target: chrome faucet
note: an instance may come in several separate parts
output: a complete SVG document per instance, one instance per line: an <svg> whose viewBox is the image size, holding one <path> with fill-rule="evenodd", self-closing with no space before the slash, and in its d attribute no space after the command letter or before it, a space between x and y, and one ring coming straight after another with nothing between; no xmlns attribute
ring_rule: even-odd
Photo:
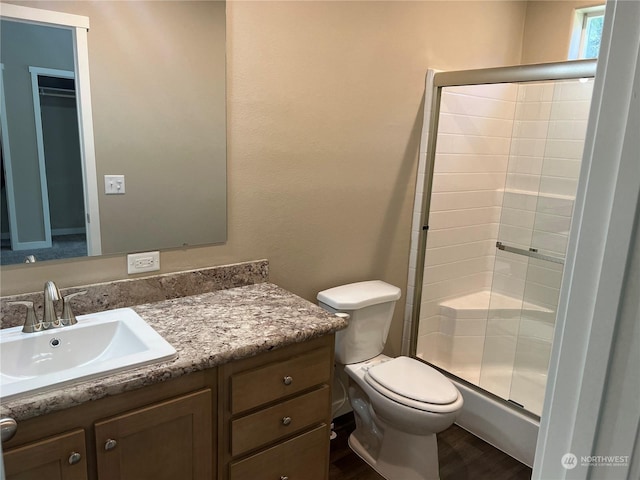
<svg viewBox="0 0 640 480"><path fill-rule="evenodd" d="M58 288L53 281L47 281L44 286L44 312L42 324L42 328L44 330L61 326L60 321L56 313L54 304L53 302L62 299Z"/></svg>
<svg viewBox="0 0 640 480"><path fill-rule="evenodd" d="M74 325L78 322L74 314L71 309L71 299L77 296L82 295L87 293L87 291L80 291L62 296L56 284L52 281L47 281L44 286L44 312L42 321L38 321L32 301L17 301L7 303L10 305L22 305L27 307L27 314L22 332L27 333L38 332L49 329ZM62 299L63 303L62 313L61 318L57 315L54 302Z"/></svg>

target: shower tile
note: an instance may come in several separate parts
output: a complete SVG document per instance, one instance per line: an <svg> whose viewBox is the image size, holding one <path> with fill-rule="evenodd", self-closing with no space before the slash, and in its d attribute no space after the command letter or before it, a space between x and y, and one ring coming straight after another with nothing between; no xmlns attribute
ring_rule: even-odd
<svg viewBox="0 0 640 480"><path fill-rule="evenodd" d="M477 368L482 363L484 344L484 337L468 336L454 336L452 342L451 360L450 363L452 369L465 371Z"/></svg>
<svg viewBox="0 0 640 480"><path fill-rule="evenodd" d="M534 230L541 232L547 232L559 234L566 236L568 235L571 223L571 218L567 216L552 215L545 213L538 213L535 218Z"/></svg>
<svg viewBox="0 0 640 480"><path fill-rule="evenodd" d="M564 234L558 234L538 231L534 231L531 242L531 246L541 251L546 251L550 253L564 257L567 248L568 240L568 235Z"/></svg>
<svg viewBox="0 0 640 480"><path fill-rule="evenodd" d="M510 313L498 312L491 310L489 312L490 317L487 321L486 331L487 337L492 336L512 336L515 338L518 334L520 319L519 312L515 313L511 312ZM493 315L498 315L497 317L493 317ZM501 315L507 317L498 317Z"/></svg>
<svg viewBox="0 0 640 480"><path fill-rule="evenodd" d="M530 156L522 155L518 156L512 155L509 160L509 173L513 173L535 175L540 175L543 169L543 156Z"/></svg>
<svg viewBox="0 0 640 480"><path fill-rule="evenodd" d="M507 119L473 116L448 112L442 112L438 121L438 134L452 134L463 135L470 134L488 137L497 137L510 138L512 129L512 119Z"/></svg>
<svg viewBox="0 0 640 480"><path fill-rule="evenodd" d="M547 120L550 118L552 102L521 102L516 104L515 118L518 120Z"/></svg>
<svg viewBox="0 0 640 480"><path fill-rule="evenodd" d="M499 232L499 240L505 244L522 248L528 248L530 244L532 236L532 228L519 227L505 224L501 224Z"/></svg>
<svg viewBox="0 0 640 480"><path fill-rule="evenodd" d="M550 158L554 158L571 159L581 161L584 147L584 140L564 139L548 139L546 148L545 157Z"/></svg>
<svg viewBox="0 0 640 480"><path fill-rule="evenodd" d="M433 248L451 245L471 242L485 240L493 240L497 237L499 223L490 223L443 229L433 230L430 229L427 242L428 248Z"/></svg>
<svg viewBox="0 0 640 480"><path fill-rule="evenodd" d="M557 198L546 196L540 196L538 201L537 210L542 213L556 215L560 216L571 217L573 209L574 203L573 199L569 198Z"/></svg>
<svg viewBox="0 0 640 480"><path fill-rule="evenodd" d="M552 177L542 176L540 182L540 194L544 195L545 194L563 196L569 199L575 198L577 187L577 179L557 177Z"/></svg>
<svg viewBox="0 0 640 480"><path fill-rule="evenodd" d="M573 81L559 82L556 86L554 94L554 101L581 100L591 100L593 88L593 80L591 79L586 82Z"/></svg>
<svg viewBox="0 0 640 480"><path fill-rule="evenodd" d="M454 93L445 87L441 100L440 111L484 117L509 119L513 118L515 107L515 102L511 101L507 101L491 98L484 98L474 95L469 95Z"/></svg>
<svg viewBox="0 0 640 480"><path fill-rule="evenodd" d="M525 286L525 280L522 278L518 278L513 275L503 275L497 272L493 274L492 290L498 293L515 298L522 298Z"/></svg>
<svg viewBox="0 0 640 480"><path fill-rule="evenodd" d="M437 173L505 173L507 166L509 160L508 155L484 155L453 153L439 153L434 166L434 172Z"/></svg>
<svg viewBox="0 0 640 480"><path fill-rule="evenodd" d="M432 192L454 192L474 190L495 190L503 187L504 181L504 176L493 173L457 173L453 174L443 173L434 174Z"/></svg>
<svg viewBox="0 0 640 480"><path fill-rule="evenodd" d="M516 100L518 88L516 84L501 83L499 84L471 85L467 85L452 87L446 87L446 90L452 93L461 94L472 96L513 101Z"/></svg>
<svg viewBox="0 0 640 480"><path fill-rule="evenodd" d="M419 330L418 335L422 336L441 331L441 320L440 315L431 316L426 318L421 314L421 319L419 325Z"/></svg>
<svg viewBox="0 0 640 480"><path fill-rule="evenodd" d="M511 142L510 155L542 157L545 153L546 139L534 138L520 138L514 137Z"/></svg>
<svg viewBox="0 0 640 480"><path fill-rule="evenodd" d="M522 84L518 85L518 100L526 102L550 102L553 98L553 83L549 83L535 82L537 83Z"/></svg>
<svg viewBox="0 0 640 480"><path fill-rule="evenodd" d="M525 301L536 305L551 306L554 310L558 303L559 293L559 289L536 283L531 282L526 285L524 296Z"/></svg>
<svg viewBox="0 0 640 480"><path fill-rule="evenodd" d="M520 336L524 338L532 338L547 342L550 345L553 339L554 331L554 324L533 318L527 314L522 317L519 333Z"/></svg>
<svg viewBox="0 0 640 480"><path fill-rule="evenodd" d="M567 100L554 102L550 117L553 120L583 120L588 119L590 107L590 98L587 100Z"/></svg>
<svg viewBox="0 0 640 480"><path fill-rule="evenodd" d="M507 188L532 192L536 192L538 191L541 179L540 175L533 175L509 172L507 175L507 182L506 184Z"/></svg>
<svg viewBox="0 0 640 480"><path fill-rule="evenodd" d="M430 230L446 229L453 228L464 227L474 225L481 225L495 223L499 222L500 214L500 208L496 206L491 207L485 207L447 211L443 212L431 212L429 216L429 226Z"/></svg>
<svg viewBox="0 0 640 480"><path fill-rule="evenodd" d="M529 194L522 192L505 191L504 196L503 205L512 208L516 208L524 210L535 211L537 203L537 195Z"/></svg>
<svg viewBox="0 0 640 480"><path fill-rule="evenodd" d="M546 158L543 165L542 174L544 176L566 177L571 178L578 178L580 172L581 162L578 160L554 158Z"/></svg>
<svg viewBox="0 0 640 480"><path fill-rule="evenodd" d="M536 265L532 262L530 262L528 270L526 272L526 281L529 283L533 283L545 285L554 288L559 289L562 281L562 270L558 271L540 266ZM551 262L543 262L548 264ZM557 265L556 263L551 265Z"/></svg>
<svg viewBox="0 0 640 480"><path fill-rule="evenodd" d="M457 245L453 245L445 247L429 248L425 255L425 266L428 267L435 265L439 265L472 258L486 256L494 253L495 247L495 243L491 241L480 241Z"/></svg>
<svg viewBox="0 0 640 480"><path fill-rule="evenodd" d="M533 228L534 224L536 220L536 216L534 212L517 209L513 209L506 206L502 208L501 217L501 224L529 229Z"/></svg>
<svg viewBox="0 0 640 480"><path fill-rule="evenodd" d="M451 192L443 192L433 193L430 207L432 211L437 211L456 210L472 208L500 206L498 202L499 195L496 190L481 190L479 191Z"/></svg>
<svg viewBox="0 0 640 480"><path fill-rule="evenodd" d="M433 283L465 276L482 272L489 273L492 271L494 256L484 256L482 257L476 257L456 262L429 267L425 269L424 278L424 283Z"/></svg>
<svg viewBox="0 0 640 480"><path fill-rule="evenodd" d="M502 275L520 279L524 279L528 278L527 275L528 264L525 258L512 258L516 256L512 254L513 255L496 257L494 271L497 273Z"/></svg>
<svg viewBox="0 0 640 480"><path fill-rule="evenodd" d="M488 334L485 340L483 359L483 371L485 366L491 369L498 369L511 370L515 358L516 344L516 336L504 336L490 335L488 329Z"/></svg>
<svg viewBox="0 0 640 480"><path fill-rule="evenodd" d="M450 319L452 324L447 326L452 330L450 334L455 336L454 343L458 342L457 337L475 337L483 339L487 328L487 318L486 317L472 318L466 318ZM444 314L441 318L445 318Z"/></svg>
<svg viewBox="0 0 640 480"><path fill-rule="evenodd" d="M485 289L490 282L491 278L490 273L477 273L466 277L458 278L430 284L424 284L422 297L425 302L431 300L443 298L449 295L463 295L469 292Z"/></svg>
<svg viewBox="0 0 640 480"><path fill-rule="evenodd" d="M521 139L546 139L549 128L549 121L545 120L518 120L514 122L514 137Z"/></svg>

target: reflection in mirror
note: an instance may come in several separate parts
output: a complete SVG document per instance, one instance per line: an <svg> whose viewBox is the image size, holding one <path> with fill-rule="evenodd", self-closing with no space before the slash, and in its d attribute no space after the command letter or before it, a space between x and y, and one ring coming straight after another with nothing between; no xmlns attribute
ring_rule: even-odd
<svg viewBox="0 0 640 480"><path fill-rule="evenodd" d="M76 98L72 30L5 20L1 20L2 60L2 173L1 209L2 219L2 264L19 263L32 256L40 260L57 259L87 255L87 218L85 214L83 177Z"/></svg>
<svg viewBox="0 0 640 480"><path fill-rule="evenodd" d="M48 74L36 74L37 97L41 106L40 119L43 124L44 160L32 162L31 173L18 179L11 174L7 159L16 164L11 120L2 122L3 183L2 216L3 245L13 249L1 252L2 263L23 262L28 255L34 254L38 261L55 258L152 250L190 245L222 243L226 238L225 2L217 1L158 2L154 1L116 2L8 1L3 3L2 17L5 23L9 2L27 10L51 10L87 18L91 25L87 35L88 50L87 79L90 68L90 123L95 138L95 165L93 169L82 163L78 173L78 158L68 152L63 154L65 161L75 167L63 167L47 157L62 145L70 151L71 140L63 140L62 122L55 118L53 135L45 133L50 110L57 109L73 117L70 84L63 86L64 96L52 96L39 77L64 78L65 72L74 72L79 126L85 125L83 88L89 88L79 71L77 51L72 51L72 65L43 65L33 61L28 66L58 70ZM37 252L15 248L10 196L26 195L27 191L42 204L48 201L51 243ZM29 242L39 238L31 230L45 231L44 208L38 214L30 213L16 231L18 241ZM124 195L106 195L105 176L124 175L126 186ZM59 233L78 240L79 249L66 255L57 241ZM84 179L84 196L57 196L59 191L79 193L78 181ZM66 30L40 21L38 27L78 34L78 29ZM27 66L25 76L23 88L34 89ZM31 112L31 122L35 124L33 93L26 110ZM5 40L3 27L0 61L5 64ZM37 141L30 145L30 155L37 157ZM4 100L15 103L12 95L5 91ZM81 157L84 144L80 135ZM83 239L83 229L87 234L87 243ZM47 137L57 146L49 146Z"/></svg>

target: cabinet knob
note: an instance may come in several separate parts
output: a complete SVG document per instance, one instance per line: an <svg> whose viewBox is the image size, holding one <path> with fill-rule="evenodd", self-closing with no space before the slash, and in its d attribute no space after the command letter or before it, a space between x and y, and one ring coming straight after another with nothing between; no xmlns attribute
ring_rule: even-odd
<svg viewBox="0 0 640 480"><path fill-rule="evenodd" d="M81 454L77 452L72 452L69 457L68 460L68 462L70 465L74 465L80 462L82 458Z"/></svg>
<svg viewBox="0 0 640 480"><path fill-rule="evenodd" d="M289 480L289 477L284 475L283 474L280 478L280 480Z"/></svg>
<svg viewBox="0 0 640 480"><path fill-rule="evenodd" d="M1 440L2 442L9 441L15 434L17 430L17 422L13 418L7 417L0 419L0 424Z"/></svg>
<svg viewBox="0 0 640 480"><path fill-rule="evenodd" d="M105 442L104 447L105 451L109 451L114 449L117 445L117 441L113 439L109 439Z"/></svg>
<svg viewBox="0 0 640 480"><path fill-rule="evenodd" d="M293 381L293 378L290 376L285 376L283 379L283 383L286 385L291 385Z"/></svg>
<svg viewBox="0 0 640 480"><path fill-rule="evenodd" d="M286 426L290 425L292 421L291 417L287 416L286 416L282 418L282 421L281 421L284 426Z"/></svg>

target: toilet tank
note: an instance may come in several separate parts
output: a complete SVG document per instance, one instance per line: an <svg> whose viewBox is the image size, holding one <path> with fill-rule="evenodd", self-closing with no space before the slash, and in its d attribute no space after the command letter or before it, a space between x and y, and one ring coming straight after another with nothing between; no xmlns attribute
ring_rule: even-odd
<svg viewBox="0 0 640 480"><path fill-rule="evenodd" d="M377 356L383 351L389 330L396 302L401 297L401 290L394 286L378 280L343 285L319 292L317 298L320 306L333 313L349 313L349 324L346 329L336 332L335 359L339 364L348 364L361 362Z"/></svg>

